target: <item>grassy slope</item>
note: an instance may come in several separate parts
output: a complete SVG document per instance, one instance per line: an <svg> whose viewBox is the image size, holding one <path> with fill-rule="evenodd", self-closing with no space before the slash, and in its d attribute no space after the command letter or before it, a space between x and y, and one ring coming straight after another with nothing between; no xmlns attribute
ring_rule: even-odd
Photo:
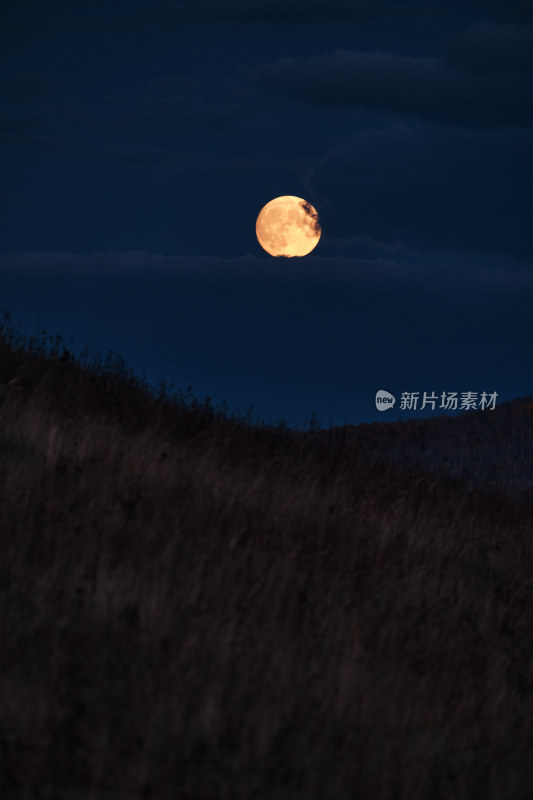
<svg viewBox="0 0 533 800"><path fill-rule="evenodd" d="M0 644L0 788L4 798L182 798L186 800L274 798L310 800L464 798L523 800L531 787L533 647L532 605L533 519L531 504L467 490L461 481L369 459L377 429L368 425L367 447L341 446L329 436L255 427L216 413L209 406L155 398L133 377L102 365L74 363L60 348L48 356L33 343L22 348L5 330L0 342Z"/></svg>
<svg viewBox="0 0 533 800"><path fill-rule="evenodd" d="M324 441L342 437L346 445L364 452L367 458L374 461L384 459L391 463L421 467L440 476L444 474L461 478L467 488L481 487L500 492L517 500L531 498L533 487L533 396L498 404L495 410L480 410L463 413L456 417L444 415L398 422L387 422L349 426L320 434Z"/></svg>

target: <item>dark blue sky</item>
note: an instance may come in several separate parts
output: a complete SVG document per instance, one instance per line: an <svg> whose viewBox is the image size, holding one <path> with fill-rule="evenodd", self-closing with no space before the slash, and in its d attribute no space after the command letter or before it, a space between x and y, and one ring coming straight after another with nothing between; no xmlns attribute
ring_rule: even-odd
<svg viewBox="0 0 533 800"><path fill-rule="evenodd" d="M41 328L93 349L118 351L134 369L155 381L164 373L182 387L245 411L252 404L262 416L300 425L315 411L324 424L408 417L397 408L384 414L375 410L375 391L451 391L498 392L500 401L533 392L533 208L533 13L528 2L362 2L343 0L242 0L151 3L99 2L22 2L4 2L0 20L1 153L0 308L10 310L31 334ZM273 259L261 250L255 236L255 220L263 204L282 193L302 196L318 209L324 233L316 250L304 259Z"/></svg>

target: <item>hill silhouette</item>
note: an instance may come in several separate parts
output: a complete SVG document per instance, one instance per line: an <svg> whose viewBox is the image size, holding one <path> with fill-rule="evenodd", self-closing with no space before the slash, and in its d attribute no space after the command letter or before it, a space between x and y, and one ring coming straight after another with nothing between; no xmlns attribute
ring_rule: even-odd
<svg viewBox="0 0 533 800"><path fill-rule="evenodd" d="M475 410L452 416L442 415L424 419L342 426L319 434L329 446L356 449L374 463L384 461L423 470L439 476L449 476L462 479L466 488L477 488L500 493L517 500L522 499L526 502L533 494L533 395L498 404L494 410Z"/></svg>
<svg viewBox="0 0 533 800"><path fill-rule="evenodd" d="M448 798L525 800L532 785L533 501L531 493L531 398L524 398L481 415L303 431L255 422L162 384L155 391L129 371L118 356L73 356L58 338L30 339L17 333L6 320L0 332L0 661L0 791L5 798L125 798L341 800L414 800Z"/></svg>

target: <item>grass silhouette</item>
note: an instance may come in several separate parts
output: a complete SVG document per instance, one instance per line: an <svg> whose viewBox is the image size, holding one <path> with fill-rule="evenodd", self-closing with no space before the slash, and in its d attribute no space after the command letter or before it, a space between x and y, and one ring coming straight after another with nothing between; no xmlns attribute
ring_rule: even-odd
<svg viewBox="0 0 533 800"><path fill-rule="evenodd" d="M118 356L75 356L55 337L23 337L5 318L0 334L0 601L0 791L4 798L126 798L336 800L525 799L532 787L533 503L531 492L531 398L523 399L491 414L321 430L313 421L308 432L254 422L161 384L155 391L129 371Z"/></svg>

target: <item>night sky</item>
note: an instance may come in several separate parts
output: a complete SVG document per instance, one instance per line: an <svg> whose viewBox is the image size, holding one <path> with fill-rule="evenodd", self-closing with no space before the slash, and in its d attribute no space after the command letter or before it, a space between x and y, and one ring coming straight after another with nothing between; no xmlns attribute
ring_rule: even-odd
<svg viewBox="0 0 533 800"><path fill-rule="evenodd" d="M61 335L70 347L121 353L128 365L154 383L164 374L179 387L245 412L251 406L263 418L302 427L315 411L323 425L411 417L398 406L402 392L498 392L498 403L533 392L533 5L525 0L459 0L445 3L341 0L196 0L188 2L8 2L0 13L1 156L0 303L31 334L42 330ZM317 249L304 258L271 258L257 243L254 223L263 204L284 193L305 198L317 208L323 231ZM393 411L377 412L374 395L382 388L398 398Z"/></svg>

